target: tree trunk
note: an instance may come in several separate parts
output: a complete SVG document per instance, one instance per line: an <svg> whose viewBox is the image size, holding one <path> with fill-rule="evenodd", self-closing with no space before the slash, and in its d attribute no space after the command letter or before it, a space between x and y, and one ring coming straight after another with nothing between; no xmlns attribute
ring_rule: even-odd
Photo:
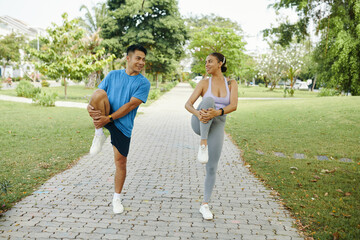
<svg viewBox="0 0 360 240"><path fill-rule="evenodd" d="M97 72L95 71L93 72L89 75L89 80L87 84L86 85L87 88L94 88L97 80Z"/></svg>
<svg viewBox="0 0 360 240"><path fill-rule="evenodd" d="M66 78L63 79L64 83L64 89L65 99L67 99L67 85Z"/></svg>
<svg viewBox="0 0 360 240"><path fill-rule="evenodd" d="M158 88L158 72L155 73L156 89Z"/></svg>
<svg viewBox="0 0 360 240"><path fill-rule="evenodd" d="M313 91L316 83L316 77L315 75L313 86L312 84L312 87L311 91Z"/></svg>

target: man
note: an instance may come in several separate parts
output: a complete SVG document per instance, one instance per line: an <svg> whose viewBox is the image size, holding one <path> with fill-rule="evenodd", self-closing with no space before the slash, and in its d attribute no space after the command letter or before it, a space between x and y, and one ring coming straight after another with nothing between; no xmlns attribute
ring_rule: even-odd
<svg viewBox="0 0 360 240"><path fill-rule="evenodd" d="M150 88L150 82L140 73L145 64L145 58L148 51L140 45L131 45L127 50L127 65L126 69L111 71L100 84L98 89L94 92L87 108L89 115L93 118L93 122L95 127L95 134L92 145L90 150L90 154L97 154L100 150L106 138L101 127L105 127L109 130L111 137L111 142L113 146L115 165L116 169L114 181L115 189L113 200L113 210L115 214L124 212L124 209L121 200L121 194L126 176L126 165L135 115L140 104L146 102Z"/></svg>

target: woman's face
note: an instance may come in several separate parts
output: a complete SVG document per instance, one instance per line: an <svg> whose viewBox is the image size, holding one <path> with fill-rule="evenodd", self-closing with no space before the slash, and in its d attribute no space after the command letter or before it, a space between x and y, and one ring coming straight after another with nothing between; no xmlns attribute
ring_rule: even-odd
<svg viewBox="0 0 360 240"><path fill-rule="evenodd" d="M208 56L207 56L205 64L206 71L208 74L212 74L217 71L221 71L221 67L222 63L217 59L217 57L210 55Z"/></svg>

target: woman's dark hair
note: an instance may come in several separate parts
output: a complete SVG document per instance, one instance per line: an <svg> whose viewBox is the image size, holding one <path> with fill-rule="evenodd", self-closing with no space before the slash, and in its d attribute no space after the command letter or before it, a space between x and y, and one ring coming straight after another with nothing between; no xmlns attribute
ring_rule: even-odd
<svg viewBox="0 0 360 240"><path fill-rule="evenodd" d="M129 55L130 52L134 53L136 50L141 51L146 55L147 55L147 51L143 46L138 44L133 44L135 45L132 45L128 47L126 53L127 51L127 55Z"/></svg>
<svg viewBox="0 0 360 240"><path fill-rule="evenodd" d="M226 72L227 68L225 65L226 63L226 59L224 55L220 53L215 52L210 54L211 56L215 56L218 60L218 61L223 63L221 67L221 72Z"/></svg>

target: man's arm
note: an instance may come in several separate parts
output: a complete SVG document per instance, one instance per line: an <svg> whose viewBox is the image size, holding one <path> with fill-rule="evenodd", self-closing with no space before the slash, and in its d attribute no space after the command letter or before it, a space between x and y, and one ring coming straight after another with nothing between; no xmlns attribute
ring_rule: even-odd
<svg viewBox="0 0 360 240"><path fill-rule="evenodd" d="M125 104L116 111L113 113L111 115L114 120L120 118L121 118L126 115L131 111L133 110L141 104L143 102L139 99L134 97L131 97L130 102L129 102Z"/></svg>
<svg viewBox="0 0 360 240"><path fill-rule="evenodd" d="M120 107L119 109L111 114L113 120L120 118L126 115L131 111L140 105L143 102L139 99L134 97L132 97L129 102ZM110 118L107 116L99 116L92 119L94 119L93 121L96 128L100 128L104 126L110 122Z"/></svg>

